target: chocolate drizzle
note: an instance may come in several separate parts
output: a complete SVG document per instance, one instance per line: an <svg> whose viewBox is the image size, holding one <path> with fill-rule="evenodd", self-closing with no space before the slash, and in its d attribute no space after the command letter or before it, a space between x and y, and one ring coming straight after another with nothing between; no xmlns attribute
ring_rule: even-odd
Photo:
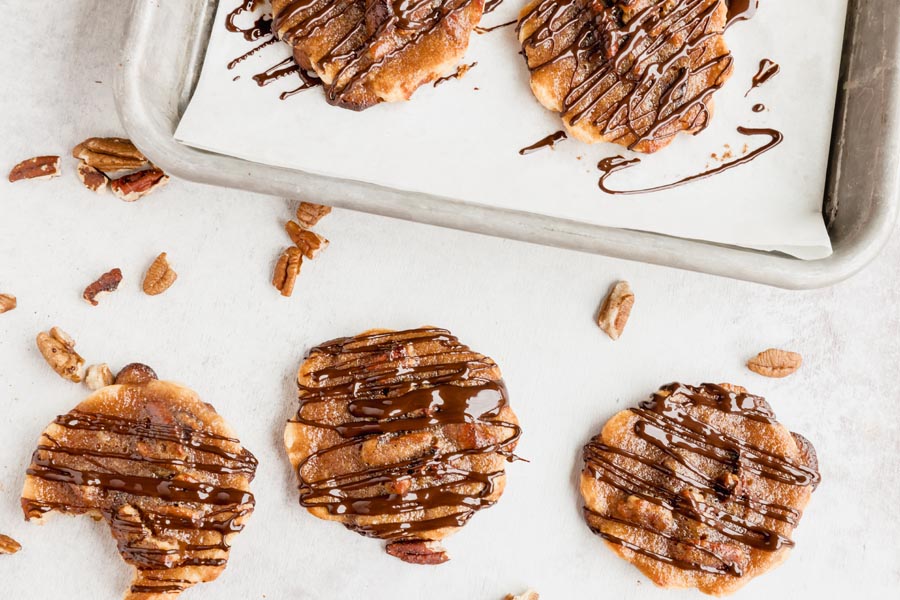
<svg viewBox="0 0 900 600"><path fill-rule="evenodd" d="M242 530L245 518L254 510L254 495L233 485L253 479L258 461L236 439L187 425L180 415L184 405L169 404L155 396L161 388L146 393L144 386L132 385L108 400L136 404L147 401L140 417L130 418L78 408L57 418L43 434L32 458L21 506L28 520L52 511L74 514L100 514L108 523L124 559L139 569L131 593L176 593L216 575L185 578L179 569L186 567L224 567L228 556L230 535ZM172 385L155 382L154 386Z"/></svg>
<svg viewBox="0 0 900 600"><path fill-rule="evenodd" d="M230 32L242 34L245 40L252 42L272 35L272 16L269 12L257 16L250 26L246 27L241 27L236 24L236 20L245 12L254 12L262 4L262 0L246 0L230 12L226 17L225 27Z"/></svg>
<svg viewBox="0 0 900 600"><path fill-rule="evenodd" d="M226 15L225 26L229 32L241 34L247 42L260 42L248 51L227 63L227 70L232 70L245 61L264 49L277 43L277 39L272 29L273 21L271 9L261 10L263 6L269 4L261 0L244 0L237 7ZM316 77L305 72L295 63L293 58L288 58L252 76L252 78L260 88L290 75L297 74L303 83L299 87L280 93L279 98L284 100L302 91L321 85L321 81ZM253 20L246 26L239 25L237 20L242 19L244 13L252 13ZM232 81L238 81L241 76L236 76Z"/></svg>
<svg viewBox="0 0 900 600"><path fill-rule="evenodd" d="M568 138L567 135L564 131L560 130L545 137L533 144L519 150L519 155L526 155L535 152L544 148L554 148L556 144Z"/></svg>
<svg viewBox="0 0 900 600"><path fill-rule="evenodd" d="M672 183L647 188L630 190L617 190L609 188L606 182L616 172L635 166L641 162L640 158L626 159L621 156L611 157L603 159L597 165L598 169L603 173L598 182L599 188L610 195L632 195L648 193L666 190L711 177L749 162L772 149L783 141L783 135L779 131L769 128L749 128L741 126L736 129L741 135L750 136L764 135L770 137L769 141L762 146L737 159L725 163L715 168L684 178Z"/></svg>
<svg viewBox="0 0 900 600"><path fill-rule="evenodd" d="M478 35L489 33L493 31L513 25L517 23L516 19L493 26L489 27L476 26L474 30Z"/></svg>
<svg viewBox="0 0 900 600"><path fill-rule="evenodd" d="M458 79L465 75L469 70L478 64L476 60L475 62L468 64L460 65L455 72L449 75L436 79L433 84L433 87L437 87L442 84L453 79Z"/></svg>
<svg viewBox="0 0 900 600"><path fill-rule="evenodd" d="M335 340L312 349L307 362L325 358L325 366L301 376L299 388L300 407L292 422L337 434L336 444L316 448L297 465L301 505L325 509L330 515L341 516L346 527L368 536L392 540L416 540L424 533L446 527L462 527L477 510L493 505L498 494L496 485L504 470L483 467L491 455L512 460L512 451L520 436L519 426L501 416L509 413L507 391L492 361L471 351L444 329L424 328L400 332L376 333ZM388 460L386 464L369 464L343 472L314 475L317 465L338 461L341 455L407 436L433 436L430 447L421 454ZM366 517L387 517L374 522ZM437 349L423 354L425 347Z"/></svg>
<svg viewBox="0 0 900 600"><path fill-rule="evenodd" d="M653 151L665 145L680 131L699 132L707 127L710 117L709 100L731 75L733 59L721 39L724 28L724 8L719 0L680 0L676 2L653 2L626 18L627 2L604 3L585 0L540 0L520 18L518 30L533 78L549 68L547 77L562 80L564 92L560 111L569 128L586 128L607 141L619 143L632 150Z"/></svg>
<svg viewBox="0 0 900 600"><path fill-rule="evenodd" d="M503 0L487 0L484 4L483 14L488 14L492 12L498 8L502 4Z"/></svg>
<svg viewBox="0 0 900 600"><path fill-rule="evenodd" d="M751 88L745 93L745 97L755 89L763 85L780 72L780 66L766 57L760 61L757 73L753 76Z"/></svg>
<svg viewBox="0 0 900 600"><path fill-rule="evenodd" d="M752 111L755 113L759 113L764 111L766 110L766 106L765 105L761 103L757 103L752 107Z"/></svg>
<svg viewBox="0 0 900 600"><path fill-rule="evenodd" d="M728 7L726 28L739 21L748 20L754 17L757 11L759 0L725 0L727 7Z"/></svg>
<svg viewBox="0 0 900 600"><path fill-rule="evenodd" d="M657 450L656 457L604 444L599 435L584 448L585 472L628 496L661 508L687 520L701 523L729 540L753 549L771 552L792 546L792 540L786 535L800 521L801 511L772 500L750 497L741 487L724 485L721 479L711 477L709 467L700 468L701 463L738 478L744 474L790 486L815 487L821 478L815 468L801 462L743 441L718 428L714 417L702 420L692 415L691 409L702 407L758 423L771 424L777 422L770 408L763 398L711 384L696 387L675 383L664 387L650 399L631 411L636 417L633 433L649 447ZM640 554L683 569L738 576L743 574L743 564L721 551L722 545L689 539L646 523L584 508L592 530L611 543L620 545ZM607 532L603 522L622 523L665 541L666 551L646 547Z"/></svg>
<svg viewBox="0 0 900 600"><path fill-rule="evenodd" d="M334 68L334 75L325 87L326 98L329 103L353 109L367 108L370 104L359 99L370 75L377 73L394 59L401 56L450 20L455 20L477 0L380 0L369 2L357 0L287 0L277 5L274 17L274 27L278 37L316 65L316 70ZM326 43L331 47L312 60L298 47ZM454 33L461 25L449 24L445 29ZM335 36L324 34L334 24Z"/></svg>

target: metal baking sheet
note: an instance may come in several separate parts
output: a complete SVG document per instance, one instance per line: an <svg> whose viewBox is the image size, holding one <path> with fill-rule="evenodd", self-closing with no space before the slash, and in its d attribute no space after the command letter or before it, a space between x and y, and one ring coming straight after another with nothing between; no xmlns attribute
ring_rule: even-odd
<svg viewBox="0 0 900 600"><path fill-rule="evenodd" d="M468 205L453 199L273 167L194 149L174 141L174 132L197 80L217 3L207 0L159 3L151 0L135 0L121 73L117 83L117 96L122 119L131 137L158 164L174 174L187 179L311 201L493 235L722 275L790 288L820 287L834 283L861 269L883 246L896 220L900 121L900 84L898 80L898 34L900 30L900 5L890 0L870 1L852 0L850 4L824 209L834 250L832 257L814 261L802 261L786 256L642 232L603 227L519 211Z"/></svg>

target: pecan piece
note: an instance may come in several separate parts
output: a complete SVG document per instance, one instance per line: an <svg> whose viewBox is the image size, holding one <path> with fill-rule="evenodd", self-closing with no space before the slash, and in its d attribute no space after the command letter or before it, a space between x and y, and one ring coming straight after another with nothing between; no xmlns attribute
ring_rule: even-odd
<svg viewBox="0 0 900 600"><path fill-rule="evenodd" d="M115 379L109 367L105 362L100 364L92 365L87 368L84 381L89 389L94 391L113 384Z"/></svg>
<svg viewBox="0 0 900 600"><path fill-rule="evenodd" d="M317 223L325 216L331 212L331 207L307 202L301 202L296 212L296 218L302 227L308 229L312 227Z"/></svg>
<svg viewBox="0 0 900 600"><path fill-rule="evenodd" d="M624 330L634 303L635 297L627 281L620 281L613 286L604 300L601 306L598 317L598 325L613 340L618 340Z"/></svg>
<svg viewBox="0 0 900 600"><path fill-rule="evenodd" d="M148 269L144 278L142 286L143 290L146 294L151 296L160 294L167 290L174 283L177 278L177 273L170 266L167 260L167 253L163 252L156 258Z"/></svg>
<svg viewBox="0 0 900 600"><path fill-rule="evenodd" d="M329 243L327 239L308 229L304 229L294 221L288 221L285 225L285 229L293 242L301 251L306 258L313 259L316 255L327 247Z"/></svg>
<svg viewBox="0 0 900 600"><path fill-rule="evenodd" d="M109 179L106 174L82 161L80 161L77 170L77 174L80 180L87 189L101 194L106 192Z"/></svg>
<svg viewBox="0 0 900 600"><path fill-rule="evenodd" d="M15 296L8 294L0 294L0 314L13 310L17 307L17 300Z"/></svg>
<svg viewBox="0 0 900 600"><path fill-rule="evenodd" d="M126 202L133 202L167 184L170 178L160 169L154 167L125 175L111 181L110 188L115 196Z"/></svg>
<svg viewBox="0 0 900 600"><path fill-rule="evenodd" d="M74 148L72 153L74 157L80 159L90 166L106 173L144 168L148 164L148 160L133 144L130 140L121 138L103 138L93 137L83 141Z"/></svg>
<svg viewBox="0 0 900 600"><path fill-rule="evenodd" d="M525 592L519 595L508 594L504 600L539 600L539 595L535 590L530 589Z"/></svg>
<svg viewBox="0 0 900 600"><path fill-rule="evenodd" d="M70 336L57 327L53 327L49 332L40 332L36 339L38 348L47 363L62 377L76 383L82 382L83 377L84 359L74 351L75 342Z"/></svg>
<svg viewBox="0 0 900 600"><path fill-rule="evenodd" d="M660 533L668 533L675 525L675 518L672 511L654 503L630 494L625 501L616 505L615 509L619 517L629 522Z"/></svg>
<svg viewBox="0 0 900 600"><path fill-rule="evenodd" d="M713 488L717 496L720 500L724 500L730 497L742 495L743 489L743 479L740 474L740 469L738 473L728 471L721 474L713 483Z"/></svg>
<svg viewBox="0 0 900 600"><path fill-rule="evenodd" d="M440 543L436 541L414 540L402 540L390 542L386 545L386 553L405 562L422 565L432 565L441 564L449 560L449 556L446 551Z"/></svg>
<svg viewBox="0 0 900 600"><path fill-rule="evenodd" d="M116 384L143 384L153 380L157 380L158 376L152 368L142 363L130 363L121 369L116 376L114 382Z"/></svg>
<svg viewBox="0 0 900 600"><path fill-rule="evenodd" d="M763 376L773 378L782 378L792 374L798 370L802 363L802 356L797 353L778 349L770 348L758 354L747 362L747 367L752 371Z"/></svg>
<svg viewBox="0 0 900 600"><path fill-rule="evenodd" d="M10 537L2 534L0 534L0 554L4 554L9 555L17 553L21 549L21 545L17 541Z"/></svg>
<svg viewBox="0 0 900 600"><path fill-rule="evenodd" d="M38 156L23 161L16 165L10 172L8 178L10 183L28 179L49 179L59 176L60 172L60 156Z"/></svg>
<svg viewBox="0 0 900 600"><path fill-rule="evenodd" d="M110 271L103 274L95 281L86 287L83 293L84 300L95 306L99 305L97 298L102 294L115 291L118 287L123 277L120 268L115 268Z"/></svg>
<svg viewBox="0 0 900 600"><path fill-rule="evenodd" d="M288 297L292 295L293 290L298 273L299 274L302 262L302 254L299 248L295 246L285 249L277 261L274 271L272 284L281 292L282 296Z"/></svg>

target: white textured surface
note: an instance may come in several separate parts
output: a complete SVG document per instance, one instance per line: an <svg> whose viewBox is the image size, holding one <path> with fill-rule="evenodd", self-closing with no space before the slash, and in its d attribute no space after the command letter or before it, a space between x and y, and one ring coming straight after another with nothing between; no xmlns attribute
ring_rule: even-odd
<svg viewBox="0 0 900 600"><path fill-rule="evenodd" d="M640 157L643 163L608 180L613 189L640 189L668 183L721 165L710 154L742 156L742 148L757 149L770 140L769 136L739 136L735 127L773 127L785 133L783 143L752 163L691 185L651 194L612 196L599 191L597 162L604 157L632 154L614 145L589 145L570 140L551 150L520 157L517 151L564 127L559 118L533 98L513 26L473 37L464 62L479 62L464 77L438 87L423 86L409 103L385 104L360 112L335 109L324 102L321 89L309 90L280 103L277 92L297 87L297 77L288 77L261 90L251 78L290 54L286 44L271 45L229 71L225 65L254 46L224 28L225 16L240 1L221 2L200 81L175 137L192 145L255 161L443 196L478 204L525 211L578 221L762 249L775 249L808 259L827 257L832 251L820 214L847 0L798 0L767 3L750 24L738 23L725 35L735 57L733 78L715 97L715 115L708 130L697 136L680 135L665 152ZM743 97L764 55L780 63L782 72L766 85ZM527 1L508 0L483 20L489 25L514 19ZM765 102L769 109L757 115L750 111L756 102ZM809 104L789 101L797 96L818 98ZM253 21L246 13L239 22L246 26Z"/></svg>
<svg viewBox="0 0 900 600"><path fill-rule="evenodd" d="M287 241L280 224L292 214L287 201L174 181L164 190L133 205L83 190L67 158L63 177L49 182L0 183L0 291L18 295L19 309L0 316L0 527L24 544L20 554L0 557L0 598L14 600L115 600L131 578L102 522L60 517L42 527L23 522L17 499L31 452L44 425L82 399L88 390L55 377L33 345L35 333L56 324L71 332L87 361L148 362L164 377L188 383L227 418L258 457L257 511L235 543L229 567L218 581L189 590L184 600L499 600L507 592L534 586L549 600L600 598L697 598L696 592L662 592L605 548L583 525L575 484L581 446L617 409L635 403L666 381L733 381L768 397L784 423L815 442L825 477L795 535L798 545L785 565L748 585L736 598L801 598L892 597L900 585L900 518L900 416L898 238L866 272L832 290L798 293L338 211L320 224L333 245L304 268L293 299L282 299L268 283L274 258ZM500 363L526 434L518 451L532 462L512 464L506 496L447 542L454 560L438 568L414 568L384 555L380 543L311 517L298 507L291 474L280 443L282 424L293 408L293 372L312 343L377 326L405 328L425 323L443 325ZM0 109L4 115L0 163L4 168L37 153L66 153L88 135L120 134L109 91L126 2L55 2L51 19L45 3L0 1L7 31L20 32L0 57ZM613 344L593 324L593 315L610 282L630 279L638 301L623 339ZM782 381L766 380L743 369L745 358L771 345L801 351L806 363L796 375ZM164 249L181 277L166 294L152 299L139 292L139 280L152 259ZM126 274L121 289L91 308L79 298L83 286L114 265Z"/></svg>

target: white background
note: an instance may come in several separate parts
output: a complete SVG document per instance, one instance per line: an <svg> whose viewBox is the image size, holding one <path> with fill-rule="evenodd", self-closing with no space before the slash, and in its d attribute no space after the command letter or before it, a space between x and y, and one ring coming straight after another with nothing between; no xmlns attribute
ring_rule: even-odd
<svg viewBox="0 0 900 600"><path fill-rule="evenodd" d="M85 191L74 175L74 160L65 158L63 177L47 182L0 183L0 291L18 295L19 309L0 316L0 530L24 544L20 554L0 557L0 598L14 600L116 600L130 582L130 568L120 561L104 523L58 516L43 527L23 521L18 499L31 451L45 425L83 399L88 390L58 378L44 363L33 342L37 332L58 324L74 336L85 359L118 367L135 360L151 364L162 377L187 383L224 415L261 462L255 483L257 510L235 543L228 568L218 581L185 592L184 600L500 600L505 593L533 586L548 600L698 598L699 593L660 591L591 535L581 519L576 484L581 446L609 417L669 381L733 381L769 398L783 423L816 443L824 477L795 535L797 546L784 566L750 583L736 598L800 598L893 597L900 584L900 457L900 351L899 238L862 275L832 289L799 293L335 210L318 228L333 244L303 270L293 298L283 299L269 284L274 259L288 241L281 228L293 205L284 200L174 181L159 193L132 204ZM525 432L518 452L532 462L509 465L507 494L446 543L454 559L439 568L409 566L384 554L380 543L311 517L298 506L292 475L281 446L282 425L294 408L294 372L305 351L316 342L374 327L412 327L427 323L443 326L500 363ZM127 2L77 1L47 3L2 1L6 44L0 58L0 109L3 119L0 165L7 169L24 157L45 153L67 154L73 145L91 135L121 134L112 103L111 84ZM613 344L593 323L594 312L610 283L628 278L637 293L636 307L623 338ZM804 368L786 380L767 380L745 370L744 360L768 346L791 348L804 354ZM167 251L180 279L165 295L149 298L138 289L143 272L159 251ZM93 308L79 298L85 285L116 265L126 274L120 289Z"/></svg>

